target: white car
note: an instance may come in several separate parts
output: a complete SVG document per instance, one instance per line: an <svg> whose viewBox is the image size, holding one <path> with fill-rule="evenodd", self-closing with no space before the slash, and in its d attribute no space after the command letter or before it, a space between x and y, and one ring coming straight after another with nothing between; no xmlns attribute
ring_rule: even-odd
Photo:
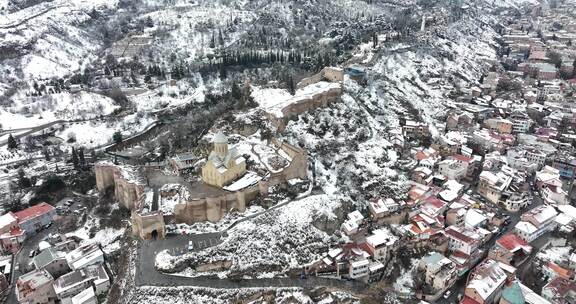
<svg viewBox="0 0 576 304"><path fill-rule="evenodd" d="M445 292L443 296L446 300L447 299L450 297L451 293L451 291L449 290Z"/></svg>
<svg viewBox="0 0 576 304"><path fill-rule="evenodd" d="M189 241L188 246L188 251L193 251L194 249L193 241Z"/></svg>

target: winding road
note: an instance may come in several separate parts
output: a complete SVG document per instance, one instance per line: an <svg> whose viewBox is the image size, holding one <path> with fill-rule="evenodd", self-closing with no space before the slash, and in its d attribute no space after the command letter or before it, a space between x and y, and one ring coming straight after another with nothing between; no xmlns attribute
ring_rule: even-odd
<svg viewBox="0 0 576 304"><path fill-rule="evenodd" d="M306 279L288 278L242 279L243 280L221 279L209 276L189 277L162 273L156 270L154 264L156 254L163 250L170 250L172 253L179 254L186 252L189 240L194 242L195 251L219 244L221 242L220 233L205 233L207 234L186 235L169 238L163 240L147 241L140 241L137 248L138 254L136 265L136 271L135 282L136 286L159 286L164 287L185 286L226 289L247 288L279 288L294 287L311 288L323 286L341 289L359 293L367 289L369 285L356 281L347 281L321 278L317 277L310 277Z"/></svg>

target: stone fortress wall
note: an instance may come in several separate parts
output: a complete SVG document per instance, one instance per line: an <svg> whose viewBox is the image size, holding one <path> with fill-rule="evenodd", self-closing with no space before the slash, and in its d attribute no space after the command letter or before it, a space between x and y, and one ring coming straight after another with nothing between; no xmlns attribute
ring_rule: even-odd
<svg viewBox="0 0 576 304"><path fill-rule="evenodd" d="M97 163L94 168L96 176L97 188L101 193L114 186L114 195L120 203L132 211L132 227L133 235L142 239L161 238L165 237L165 223L170 222L190 224L203 221L217 222L227 213L233 209L243 213L246 209L246 204L260 195L266 195L270 187L285 183L289 180L294 178L307 179L308 156L305 150L289 144L274 139L271 141L291 159L290 164L280 171L270 174L256 184L234 192L225 191L223 190L216 194L205 194L205 196L194 196L188 201L182 202L175 205L173 215L165 216L159 211L151 211L143 212L141 209L144 204L146 188L145 183L135 177L135 168L131 166L121 166L106 162ZM132 171L127 174L126 170Z"/></svg>
<svg viewBox="0 0 576 304"><path fill-rule="evenodd" d="M104 192L112 186L114 189L114 195L121 205L131 210L135 210L139 208L141 202L144 198L144 192L145 188L144 183L140 180L138 176L130 177L127 175L126 168L122 168L112 163L105 162L101 162L94 167L96 179L96 185L99 192Z"/></svg>
<svg viewBox="0 0 576 304"><path fill-rule="evenodd" d="M282 132L290 120L295 118L300 114L322 107L326 107L333 102L339 101L342 93L342 85L315 94L304 96L300 99L293 102L285 106L281 111L283 116L282 117L278 117L272 113L267 113L268 120L276 127L278 131ZM336 83L342 83L344 78L344 72L341 68L331 67L326 67L318 73L310 77L302 79L297 85L297 89L301 89L319 82L322 81L326 81Z"/></svg>

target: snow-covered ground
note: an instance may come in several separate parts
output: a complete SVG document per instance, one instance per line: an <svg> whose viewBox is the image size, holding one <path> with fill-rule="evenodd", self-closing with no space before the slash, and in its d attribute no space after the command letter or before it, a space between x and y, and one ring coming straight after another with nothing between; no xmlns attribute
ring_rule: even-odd
<svg viewBox="0 0 576 304"><path fill-rule="evenodd" d="M232 272L239 272L254 277L264 277L284 273L289 270L300 267L318 257L325 248L329 236L312 225L313 220L323 215L330 219L335 219L334 210L340 206L340 201L338 197L326 195L319 195L305 198L241 223L228 232L228 237L219 245L197 252L186 254L182 256L172 256L166 252L160 253L156 259L156 267L161 270L173 271L175 269L180 269L185 265L197 265L211 262L224 261L231 261L233 266L227 271L220 273L220 275L226 275ZM181 274L186 275L203 275L187 267Z"/></svg>
<svg viewBox="0 0 576 304"><path fill-rule="evenodd" d="M3 129L8 130L22 128L30 128L59 120L70 120L89 119L109 115L119 107L111 98L98 94L83 91L76 93L62 93L52 94L36 97L19 96L18 98L14 98L17 102L11 105L0 108L0 119Z"/></svg>

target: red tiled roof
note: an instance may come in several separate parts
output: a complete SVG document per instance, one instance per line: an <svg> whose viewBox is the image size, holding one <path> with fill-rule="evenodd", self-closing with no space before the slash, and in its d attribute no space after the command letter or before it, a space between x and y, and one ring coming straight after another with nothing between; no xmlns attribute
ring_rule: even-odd
<svg viewBox="0 0 576 304"><path fill-rule="evenodd" d="M14 214L18 220L20 222L39 216L47 213L55 209L54 208L54 207L46 203L41 203L36 205L17 212L15 213Z"/></svg>
<svg viewBox="0 0 576 304"><path fill-rule="evenodd" d="M576 292L576 282L571 281L560 277L557 277L553 279L545 286L544 285L544 289L553 289L555 292L556 297L560 297L561 298L565 297L568 293L571 290Z"/></svg>
<svg viewBox="0 0 576 304"><path fill-rule="evenodd" d="M524 249L529 252L533 251L532 250L532 246L531 246L524 240L519 237L515 234L514 233L510 233L503 236L499 239L497 240L497 244L498 244L509 251L514 251L518 249L520 247Z"/></svg>
<svg viewBox="0 0 576 304"><path fill-rule="evenodd" d="M448 227L445 231L446 234L464 242L469 244L474 242L476 241L472 238L456 230L451 227Z"/></svg>
<svg viewBox="0 0 576 304"><path fill-rule="evenodd" d="M479 303L473 299L467 296L465 296L460 302L460 304L481 304Z"/></svg>
<svg viewBox="0 0 576 304"><path fill-rule="evenodd" d="M560 277L565 279L569 279L572 277L573 273L572 271L564 268L552 262L549 262L547 266L553 271Z"/></svg>
<svg viewBox="0 0 576 304"><path fill-rule="evenodd" d="M469 157L459 154L457 154L452 156L453 159L467 163L471 162L473 160L471 159L473 158Z"/></svg>

